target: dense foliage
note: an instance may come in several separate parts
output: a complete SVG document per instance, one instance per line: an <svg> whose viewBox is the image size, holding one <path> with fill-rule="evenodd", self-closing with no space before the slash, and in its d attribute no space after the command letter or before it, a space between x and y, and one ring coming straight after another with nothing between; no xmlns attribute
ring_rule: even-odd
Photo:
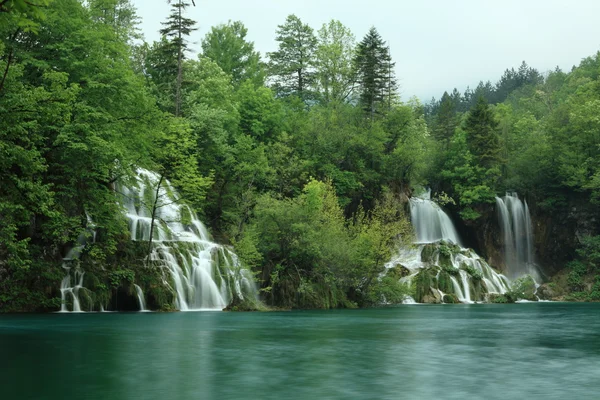
<svg viewBox="0 0 600 400"><path fill-rule="evenodd" d="M423 107L417 100L401 103L388 46L374 27L357 43L352 32L339 21L331 21L316 31L291 14L274 33L279 48L264 59L247 39L247 29L237 20L213 28L196 48L187 39L196 23L185 16L189 1L171 1L172 11L161 28L162 40L151 44L140 41L135 10L128 0L41 0L35 3L13 0L0 4L0 306L0 310L56 310L62 259L92 221L98 239L85 248L85 268L111 296L109 288L146 279L135 261L121 209L115 198L115 183L132 177L137 166L152 169L173 183L186 201L200 214L220 241L234 245L242 260L255 270L266 301L274 306L297 307L363 306L404 297L405 289L394 279L381 279L381 273L398 240L410 240L411 234L403 202L415 186L430 185L465 220L476 221L497 195L509 188L530 197L549 212L565 210L573 193L591 203L600 204L600 53L587 59L569 73L556 70L544 76L526 65L507 71L495 86L488 82L462 94L456 90Z"/></svg>

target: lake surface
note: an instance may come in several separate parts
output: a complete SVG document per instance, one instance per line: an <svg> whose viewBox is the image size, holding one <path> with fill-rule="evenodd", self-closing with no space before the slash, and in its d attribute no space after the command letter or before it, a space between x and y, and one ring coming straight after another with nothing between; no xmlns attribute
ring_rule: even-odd
<svg viewBox="0 0 600 400"><path fill-rule="evenodd" d="M591 399L600 397L600 304L531 303L512 305L477 305L401 306L385 309L256 313L130 313L23 315L0 315L0 399L315 399Z"/></svg>

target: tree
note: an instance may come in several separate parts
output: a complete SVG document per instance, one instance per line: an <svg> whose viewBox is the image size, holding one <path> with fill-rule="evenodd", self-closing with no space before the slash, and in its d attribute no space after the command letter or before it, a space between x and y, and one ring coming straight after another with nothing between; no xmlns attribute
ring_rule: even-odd
<svg viewBox="0 0 600 400"><path fill-rule="evenodd" d="M478 164L488 169L498 165L501 159L500 154L500 145L497 131L498 123L495 118L494 113L483 96L480 96L475 105L471 110L466 120L464 129L466 133L468 147L472 154L476 156L478 160Z"/></svg>
<svg viewBox="0 0 600 400"><path fill-rule="evenodd" d="M213 60L223 71L231 76L234 86L237 87L246 80L251 80L255 86L263 86L265 77L259 51L255 51L253 42L246 41L247 29L241 21L230 21L226 24L221 24L212 28L202 41L203 55Z"/></svg>
<svg viewBox="0 0 600 400"><path fill-rule="evenodd" d="M392 108L384 122L386 130L390 135L390 140L386 147L386 154L384 158L384 174L388 184L395 193L403 193L402 188L406 185L414 185L420 183L426 169L435 165L430 155L431 140L424 117L418 110L418 103L406 105L397 105Z"/></svg>
<svg viewBox="0 0 600 400"><path fill-rule="evenodd" d="M493 103L495 94L495 89L490 80L486 81L487 82L480 81L478 85L475 90L470 93L468 97L469 103L468 102L469 108L474 107L482 96L485 99L487 103ZM467 97L466 93L465 95L466 99Z"/></svg>
<svg viewBox="0 0 600 400"><path fill-rule="evenodd" d="M164 28L159 32L168 39L169 46L177 56L177 73L175 82L175 91L174 112L175 116L179 116L181 111L182 101L183 62L185 58L185 54L188 49L186 37L196 30L195 26L196 22L188 18L183 15L186 10L191 4L184 0L178 0L172 4L171 13L164 24ZM171 4L171 0L167 1Z"/></svg>
<svg viewBox="0 0 600 400"><path fill-rule="evenodd" d="M340 22L341 21L333 20L327 24L323 24L322 28L318 32L318 44L316 52L316 74L317 82L321 96L325 103L334 102L341 102L348 101L351 97L354 89L355 81L355 72L352 61L354 56L355 48L355 38L351 31Z"/></svg>
<svg viewBox="0 0 600 400"><path fill-rule="evenodd" d="M434 136L438 141L442 142L445 147L447 147L449 141L452 137L457 124L456 119L456 109L455 100L446 92L444 92L439 107L435 123L435 127L433 131Z"/></svg>
<svg viewBox="0 0 600 400"><path fill-rule="evenodd" d="M132 44L134 39L141 39L137 25L139 21L139 17L137 16L135 7L131 4L130 0L89 0L88 3L92 20L112 27L115 35L120 41Z"/></svg>
<svg viewBox="0 0 600 400"><path fill-rule="evenodd" d="M317 40L311 27L304 23L294 14L288 16L284 24L278 26L276 40L279 44L278 50L269 54L269 75L273 83L273 87L278 96L284 97L294 95L305 101L312 100L313 96L312 90L316 79L314 68Z"/></svg>
<svg viewBox="0 0 600 400"><path fill-rule="evenodd" d="M390 50L377 31L373 26L359 44L357 50L354 60L357 76L357 80L359 84L360 102L364 110L369 114L372 120L375 114L381 113L385 110L389 110L397 89L397 83L394 70L395 63L391 62Z"/></svg>
<svg viewBox="0 0 600 400"><path fill-rule="evenodd" d="M283 116L280 102L277 102L271 89L264 87L255 88L250 81L246 81L241 85L237 91L236 96L238 100L238 110L240 114L240 127L241 131L256 138L262 142L272 142L277 140L282 127L281 121Z"/></svg>
<svg viewBox="0 0 600 400"><path fill-rule="evenodd" d="M38 0L34 2L23 0L0 0L0 21L1 25L9 23L13 23L21 30L28 32L38 32L39 22L46 17L45 8L49 6L53 0Z"/></svg>
<svg viewBox="0 0 600 400"><path fill-rule="evenodd" d="M8 25L0 24L0 53L9 47L9 57L0 56L0 70L6 71L3 89L0 93L0 186L0 218L3 222L0 231L0 293L0 308L20 310L48 309L55 306L52 297L63 273L59 263L65 249L71 246L86 229L88 217L94 222L99 240L89 245L86 253L93 262L85 276L93 276L109 269L107 259L116 252L118 245L126 230L126 223L119 217L121 209L115 200L114 183L132 173L133 164L148 162L152 148L151 144L157 132L158 111L141 78L133 73L130 63L130 53L125 36L118 33L110 19L97 17L97 5L110 6L111 0L90 1L85 4L78 0L55 0L44 12L45 17L37 33L23 28L18 20L10 20Z"/></svg>

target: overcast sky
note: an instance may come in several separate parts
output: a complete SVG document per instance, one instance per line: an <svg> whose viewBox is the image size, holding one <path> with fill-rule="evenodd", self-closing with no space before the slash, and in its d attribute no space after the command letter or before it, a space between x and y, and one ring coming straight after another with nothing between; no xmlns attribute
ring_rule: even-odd
<svg viewBox="0 0 600 400"><path fill-rule="evenodd" d="M212 26L232 20L241 20L248 29L247 39L254 42L256 48L263 56L276 49L275 32L289 14L295 14L316 30L331 19L337 19L351 29L359 42L371 26L375 26L391 47L392 57L395 62L403 100L416 96L425 101L455 87L462 91L468 86L475 87L480 80L496 82L506 68L518 67L523 60L541 72L554 69L557 65L566 70L579 63L582 58L593 55L600 50L600 0L410 0L195 0L196 6L189 9L188 16L198 22L199 30L192 35L193 49L199 53L201 39ZM141 27L146 40L151 42L159 38L158 30L170 11L166 0L133 0L142 21Z"/></svg>

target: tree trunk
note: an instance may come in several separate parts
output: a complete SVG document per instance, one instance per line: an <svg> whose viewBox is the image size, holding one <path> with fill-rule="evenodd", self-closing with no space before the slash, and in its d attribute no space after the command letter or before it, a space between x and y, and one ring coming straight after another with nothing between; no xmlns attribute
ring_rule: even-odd
<svg viewBox="0 0 600 400"><path fill-rule="evenodd" d="M149 240L148 242L147 261L150 259L150 255L152 250L153 238L154 229L155 225L155 221L157 209L160 207L158 203L159 201L159 194L161 185L164 178L164 174L161 174L156 187L155 193L155 197L154 201L152 205L151 222Z"/></svg>
<svg viewBox="0 0 600 400"><path fill-rule="evenodd" d="M183 56L182 51L183 51L182 34L182 9L181 5L178 9L179 16L178 39L178 67L176 87L175 110L175 116L180 116L181 108L181 97L182 75L182 60Z"/></svg>

